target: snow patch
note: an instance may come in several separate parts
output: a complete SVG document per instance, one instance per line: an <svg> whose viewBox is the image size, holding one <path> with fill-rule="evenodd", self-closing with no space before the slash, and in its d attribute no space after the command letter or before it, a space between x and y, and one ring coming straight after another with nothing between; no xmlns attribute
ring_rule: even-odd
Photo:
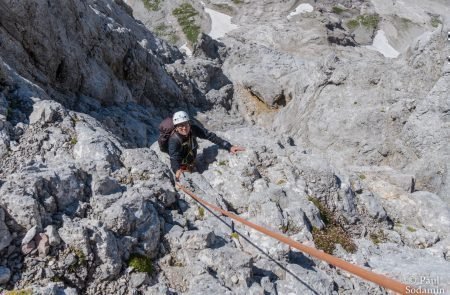
<svg viewBox="0 0 450 295"><path fill-rule="evenodd" d="M303 4L298 5L296 9L287 16L287 17L289 20L292 16L307 12L312 12L314 9L312 5L305 3L301 3Z"/></svg>
<svg viewBox="0 0 450 295"><path fill-rule="evenodd" d="M384 31L382 30L378 30L376 35L373 41L373 44L369 46L365 46L369 49L378 51L384 55L385 57L392 58L397 58L400 53L394 48L390 45L388 39L387 39Z"/></svg>
<svg viewBox="0 0 450 295"><path fill-rule="evenodd" d="M192 52L188 46L187 47L187 43L186 43L182 45L179 49L183 52L189 57L193 56L192 55Z"/></svg>
<svg viewBox="0 0 450 295"><path fill-rule="evenodd" d="M207 8L203 2L200 3L204 6L204 8L206 13L210 15L211 21L211 30L208 35L213 39L217 39L225 36L225 34L233 30L238 28L238 26L232 23L231 20L232 17L226 14Z"/></svg>

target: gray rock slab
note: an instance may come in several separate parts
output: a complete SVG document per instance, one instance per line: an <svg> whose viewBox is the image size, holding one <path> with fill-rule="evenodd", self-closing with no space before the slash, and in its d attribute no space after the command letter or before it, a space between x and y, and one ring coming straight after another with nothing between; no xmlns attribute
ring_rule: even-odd
<svg viewBox="0 0 450 295"><path fill-rule="evenodd" d="M6 267L0 266L0 284L5 284L9 281L11 277L11 273L10 269Z"/></svg>
<svg viewBox="0 0 450 295"><path fill-rule="evenodd" d="M9 246L12 240L12 237L6 224L5 223L5 214L2 208L0 208L0 251Z"/></svg>

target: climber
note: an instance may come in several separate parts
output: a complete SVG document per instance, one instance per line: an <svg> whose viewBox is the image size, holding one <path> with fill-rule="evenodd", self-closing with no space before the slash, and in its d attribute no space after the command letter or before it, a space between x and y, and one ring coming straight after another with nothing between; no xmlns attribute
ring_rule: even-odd
<svg viewBox="0 0 450 295"><path fill-rule="evenodd" d="M198 144L196 139L197 137L208 140L216 144L221 148L228 150L230 153L234 154L240 151L245 151L245 147L231 145L230 143L222 139L213 133L195 124L191 124L190 118L186 112L182 111L179 111L174 114L172 119L173 121L174 129L168 141L168 152L170 159L171 168L175 174L176 179L178 180L184 171L192 172L194 169L194 163L197 153Z"/></svg>

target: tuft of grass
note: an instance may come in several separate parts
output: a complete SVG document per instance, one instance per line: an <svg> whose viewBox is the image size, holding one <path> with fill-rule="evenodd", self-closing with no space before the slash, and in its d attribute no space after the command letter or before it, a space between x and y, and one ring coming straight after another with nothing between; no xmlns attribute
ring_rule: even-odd
<svg viewBox="0 0 450 295"><path fill-rule="evenodd" d="M233 233L232 232L230 236L232 237L230 238L239 239L239 237L238 233L234 232Z"/></svg>
<svg viewBox="0 0 450 295"><path fill-rule="evenodd" d="M431 19L431 25L436 28L437 27L441 24L442 24L442 22L439 18L438 16L432 16Z"/></svg>
<svg viewBox="0 0 450 295"><path fill-rule="evenodd" d="M200 33L200 26L197 25L194 17L199 14L193 7L190 3L184 3L177 8L172 11L172 13L177 19L178 23L182 28L182 30L186 37L191 43L195 43Z"/></svg>
<svg viewBox="0 0 450 295"><path fill-rule="evenodd" d="M320 202L317 198L309 197L309 199L319 210L321 219L322 219L325 225L325 228L321 230L317 228L313 227L312 233L313 237L315 243L317 248L322 250L329 254L333 253L336 244L340 244L347 252L354 253L357 248L355 244L348 233L336 222L336 219L333 214L325 205Z"/></svg>
<svg viewBox="0 0 450 295"><path fill-rule="evenodd" d="M21 290L17 290L7 291L3 294L8 295L32 295L32 291L28 289L25 289Z"/></svg>
<svg viewBox="0 0 450 295"><path fill-rule="evenodd" d="M346 10L341 7L337 6L333 6L332 8L332 12L336 14L340 14Z"/></svg>
<svg viewBox="0 0 450 295"><path fill-rule="evenodd" d="M131 254L128 262L128 266L133 268L134 269L139 272L144 272L150 274L153 272L152 262L150 258L140 254L134 253L135 254Z"/></svg>
<svg viewBox="0 0 450 295"><path fill-rule="evenodd" d="M352 30L357 28L359 26L363 26L370 29L374 29L377 28L380 18L378 14L369 14L367 15L360 15L355 19L349 20L346 24L348 28Z"/></svg>
<svg viewBox="0 0 450 295"><path fill-rule="evenodd" d="M160 9L160 5L162 0L142 0L145 8L148 10L156 11Z"/></svg>
<svg viewBox="0 0 450 295"><path fill-rule="evenodd" d="M13 110L11 107L8 107L6 113L6 119L7 121L11 121L12 120Z"/></svg>
<svg viewBox="0 0 450 295"><path fill-rule="evenodd" d="M70 248L70 251L75 255L77 259L75 263L69 266L68 270L72 273L75 273L77 269L81 266L83 266L87 264L86 256L82 250L80 249L74 248Z"/></svg>
<svg viewBox="0 0 450 295"><path fill-rule="evenodd" d="M220 166L224 166L227 165L227 161L226 160L222 160L218 162L219 167Z"/></svg>
<svg viewBox="0 0 450 295"><path fill-rule="evenodd" d="M161 25L156 26L153 31L157 36L167 41L171 44L175 44L178 42L179 38L175 33L171 27L164 24L159 24Z"/></svg>
<svg viewBox="0 0 450 295"><path fill-rule="evenodd" d="M221 10L227 12L228 14L232 14L233 10L229 5L225 4L218 3L220 4L214 4L215 8L216 6L218 10Z"/></svg>
<svg viewBox="0 0 450 295"><path fill-rule="evenodd" d="M286 183L286 180L282 179L278 179L280 180L277 180L276 184L278 185L282 185Z"/></svg>
<svg viewBox="0 0 450 295"><path fill-rule="evenodd" d="M330 225L333 221L333 213L321 203L318 199L313 197L309 197L308 200L312 202L319 210L320 216L325 225Z"/></svg>
<svg viewBox="0 0 450 295"><path fill-rule="evenodd" d="M370 235L369 236L373 243L377 245L382 242L384 242L386 241L386 237L383 231L381 230L380 230L377 232L370 233Z"/></svg>
<svg viewBox="0 0 450 295"><path fill-rule="evenodd" d="M363 174L360 174L359 177L361 180L367 179L365 178L367 177Z"/></svg>
<svg viewBox="0 0 450 295"><path fill-rule="evenodd" d="M283 232L283 233L291 235L299 233L301 230L301 228L292 222L293 221L289 219L286 225L283 225L278 228Z"/></svg>
<svg viewBox="0 0 450 295"><path fill-rule="evenodd" d="M346 24L348 28L352 30L357 28L359 26L359 22L357 20L353 19L351 20L349 20Z"/></svg>
<svg viewBox="0 0 450 295"><path fill-rule="evenodd" d="M70 144L73 145L77 144L77 138L76 137L72 137L70 141Z"/></svg>
<svg viewBox="0 0 450 295"><path fill-rule="evenodd" d="M411 232L416 232L417 231L414 227L408 226L407 225L407 230Z"/></svg>
<svg viewBox="0 0 450 295"><path fill-rule="evenodd" d="M203 219L205 215L205 209L202 207L198 207L198 213L199 217Z"/></svg>
<svg viewBox="0 0 450 295"><path fill-rule="evenodd" d="M353 253L356 251L357 247L349 236L341 227L337 225L327 226L322 230L316 229L318 228L313 228L312 232L313 238L317 248L320 249L329 254L333 254L334 249L336 244L340 244L347 252Z"/></svg>
<svg viewBox="0 0 450 295"><path fill-rule="evenodd" d="M241 4L242 2L242 0L233 0L233 3L237 4Z"/></svg>

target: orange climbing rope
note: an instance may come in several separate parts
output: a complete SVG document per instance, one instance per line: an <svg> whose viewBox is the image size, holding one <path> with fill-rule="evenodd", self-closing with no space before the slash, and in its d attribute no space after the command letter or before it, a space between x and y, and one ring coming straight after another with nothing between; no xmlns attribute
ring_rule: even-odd
<svg viewBox="0 0 450 295"><path fill-rule="evenodd" d="M194 194L185 187L179 183L175 183L177 187L190 196L198 202L228 217L276 239L290 246L310 255L351 273L386 288L401 294L408 294L408 291L412 291L412 287L387 277L373 272L347 262L343 260L311 247L306 246L283 235L248 221L236 215L207 202Z"/></svg>

